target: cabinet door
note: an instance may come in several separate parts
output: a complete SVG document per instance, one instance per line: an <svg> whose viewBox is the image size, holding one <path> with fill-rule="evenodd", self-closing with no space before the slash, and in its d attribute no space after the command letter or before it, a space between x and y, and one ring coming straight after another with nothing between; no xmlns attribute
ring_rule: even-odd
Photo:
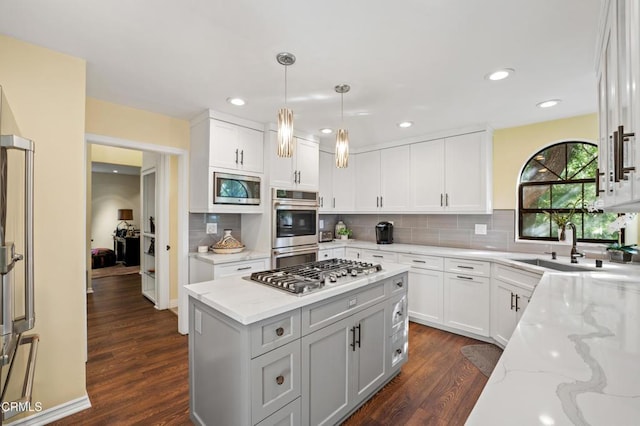
<svg viewBox="0 0 640 426"><path fill-rule="evenodd" d="M349 410L349 394L350 356L352 337L351 329L353 321L350 317L319 330L302 338L302 410L303 424L318 425L335 425Z"/></svg>
<svg viewBox="0 0 640 426"><path fill-rule="evenodd" d="M264 143L264 136L263 132L243 127L238 127L238 145L240 149L239 162L239 168L245 171L260 173L264 171L263 162L264 164L264 151L263 147Z"/></svg>
<svg viewBox="0 0 640 426"><path fill-rule="evenodd" d="M506 346L514 330L517 323L515 308L515 292L513 286L502 281L493 279L493 299L492 314L491 333L493 338L504 347Z"/></svg>
<svg viewBox="0 0 640 426"><path fill-rule="evenodd" d="M355 186L358 190L355 194L355 207L357 211L377 211L380 207L380 151L379 150L359 154L355 174Z"/></svg>
<svg viewBox="0 0 640 426"><path fill-rule="evenodd" d="M277 188L290 189L294 187L294 157L289 158L277 156L277 133L273 131L269 132L270 146L269 150L270 166L270 185ZM297 147L294 147L294 155Z"/></svg>
<svg viewBox="0 0 640 426"><path fill-rule="evenodd" d="M350 155L349 160L349 166L346 168L339 168L333 167L333 180L332 184L333 190L333 200L332 204L335 212L349 212L355 210L355 197L356 193L355 178L358 161L358 155Z"/></svg>
<svg viewBox="0 0 640 426"><path fill-rule="evenodd" d="M631 129L635 134L632 144L634 150L635 170L633 175L634 179L632 186L633 188L633 200L640 200L640 3L636 1L627 1L628 35L628 47L629 55L628 59L630 70L630 85L631 109L634 117L633 126Z"/></svg>
<svg viewBox="0 0 640 426"><path fill-rule="evenodd" d="M409 272L408 304L409 314L411 318L439 324L443 324L443 296L444 274L440 271L412 268Z"/></svg>
<svg viewBox="0 0 640 426"><path fill-rule="evenodd" d="M381 207L383 211L406 211L409 203L410 179L410 146L401 146L396 148L384 149L381 152L380 164L381 170Z"/></svg>
<svg viewBox="0 0 640 426"><path fill-rule="evenodd" d="M302 190L315 191L318 191L319 179L319 148L317 143L298 138L296 138L296 151L294 155L296 160L296 164L295 169L298 174L298 181L295 188Z"/></svg>
<svg viewBox="0 0 640 426"><path fill-rule="evenodd" d="M352 320L355 327L352 338L356 343L355 347L348 346L354 359L353 401L359 401L380 385L385 378L386 368L386 357L385 314L385 302L371 307L354 315Z"/></svg>
<svg viewBox="0 0 640 426"><path fill-rule="evenodd" d="M490 315L490 284L488 278L459 274L445 273L444 284L444 307L443 316L445 325L462 330L477 334L483 336L489 336Z"/></svg>
<svg viewBox="0 0 640 426"><path fill-rule="evenodd" d="M335 169L334 155L330 153L320 152L319 155L319 200L320 204L319 209L320 213L327 212L331 212L333 209L333 179L332 179L334 167Z"/></svg>
<svg viewBox="0 0 640 426"><path fill-rule="evenodd" d="M456 136L445 139L445 207L452 212L463 212L472 211L481 212L487 210L487 184L488 174L487 141L484 140L485 132L479 132Z"/></svg>
<svg viewBox="0 0 640 426"><path fill-rule="evenodd" d="M363 250L354 248L348 247L346 248L345 249L345 254L346 258L351 259L360 259L362 256L362 251Z"/></svg>
<svg viewBox="0 0 640 426"><path fill-rule="evenodd" d="M443 211L444 205L444 140L431 141L413 144L410 147L410 183L411 187L410 192L410 209L427 212L432 212Z"/></svg>
<svg viewBox="0 0 640 426"><path fill-rule="evenodd" d="M212 119L210 122L210 154L209 163L211 166L231 169L237 169L240 161L240 148L238 144L238 132L239 126L232 124Z"/></svg>

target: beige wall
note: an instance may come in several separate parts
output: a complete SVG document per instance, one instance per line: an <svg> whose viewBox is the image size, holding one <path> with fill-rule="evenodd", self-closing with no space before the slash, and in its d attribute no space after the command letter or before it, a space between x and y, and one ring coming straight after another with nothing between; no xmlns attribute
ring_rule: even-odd
<svg viewBox="0 0 640 426"><path fill-rule="evenodd" d="M124 165L140 167L142 166L142 152L140 151L101 145L93 145L91 151L91 161L104 163Z"/></svg>
<svg viewBox="0 0 640 426"><path fill-rule="evenodd" d="M188 121L174 118L159 114L115 104L87 97L86 104L86 132L106 136L178 148L188 150L190 125ZM173 249L170 253L170 299L174 300L178 298L178 282L177 267L179 254L177 250L178 245L177 224L177 213L178 209L176 193L177 189L177 159L172 157L170 171L170 229L169 244ZM99 145L93 145L92 149L96 149Z"/></svg>
<svg viewBox="0 0 640 426"><path fill-rule="evenodd" d="M32 402L41 402L44 410L85 395L85 354L86 344L84 236L85 208L84 118L85 112L85 64L83 60L58 53L0 35L0 83L3 87L2 133L15 133L35 141L35 287L36 333L41 334Z"/></svg>
<svg viewBox="0 0 640 426"><path fill-rule="evenodd" d="M493 138L493 166L494 172L493 179L494 209L515 209L517 204L516 187L522 167L531 156L544 147L555 142L572 139L585 140L596 143L598 142L598 130L597 113L509 128L495 130Z"/></svg>

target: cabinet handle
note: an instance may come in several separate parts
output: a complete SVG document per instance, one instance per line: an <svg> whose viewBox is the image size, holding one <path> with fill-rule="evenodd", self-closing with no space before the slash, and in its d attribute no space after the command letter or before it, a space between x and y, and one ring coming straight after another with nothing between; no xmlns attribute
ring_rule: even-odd
<svg viewBox="0 0 640 426"><path fill-rule="evenodd" d="M377 258L384 258L384 256L382 255L372 255L372 257Z"/></svg>
<svg viewBox="0 0 640 426"><path fill-rule="evenodd" d="M384 197L380 196L380 206L382 209L383 205L383 198Z"/></svg>
<svg viewBox="0 0 640 426"><path fill-rule="evenodd" d="M462 279L469 280L473 280L473 277L463 276L458 275L457 278Z"/></svg>
<svg viewBox="0 0 640 426"><path fill-rule="evenodd" d="M239 271L252 269L252 266L246 266L242 267L239 267L235 270Z"/></svg>
<svg viewBox="0 0 640 426"><path fill-rule="evenodd" d="M358 331L358 337L356 342L359 348L361 347L361 324L358 324L356 327Z"/></svg>
<svg viewBox="0 0 640 426"><path fill-rule="evenodd" d="M244 154L244 150L241 150L240 157L240 164L243 165Z"/></svg>
<svg viewBox="0 0 640 426"><path fill-rule="evenodd" d="M445 195L445 206L447 206L448 208L449 204L449 196L447 192Z"/></svg>
<svg viewBox="0 0 640 426"><path fill-rule="evenodd" d="M333 208L335 208L335 197L333 197Z"/></svg>
<svg viewBox="0 0 640 426"><path fill-rule="evenodd" d="M510 310L513 310L514 308L514 294L515 293L511 292L511 303Z"/></svg>
<svg viewBox="0 0 640 426"><path fill-rule="evenodd" d="M397 283L396 281L396 286L400 288L402 288L404 283L402 282L404 281L398 281Z"/></svg>
<svg viewBox="0 0 640 426"><path fill-rule="evenodd" d="M426 264L426 261L422 260L412 260L412 262L417 263Z"/></svg>
<svg viewBox="0 0 640 426"><path fill-rule="evenodd" d="M459 265L458 264L458 268L463 269L467 269L472 270L475 268L471 266Z"/></svg>
<svg viewBox="0 0 640 426"><path fill-rule="evenodd" d="M355 325L353 328L352 326L350 330L352 334L352 343L349 345L352 347L352 351L355 351L356 340L355 335Z"/></svg>
<svg viewBox="0 0 640 426"><path fill-rule="evenodd" d="M444 206L443 201L443 195L441 192L440 197L440 204L442 208Z"/></svg>
<svg viewBox="0 0 640 426"><path fill-rule="evenodd" d="M301 171L298 171L298 182L300 185L301 181Z"/></svg>
<svg viewBox="0 0 640 426"><path fill-rule="evenodd" d="M276 382L278 385L282 385L284 382L284 376L280 375L276 378Z"/></svg>
<svg viewBox="0 0 640 426"><path fill-rule="evenodd" d="M320 207L323 207L323 197L320 197Z"/></svg>
<svg viewBox="0 0 640 426"><path fill-rule="evenodd" d="M600 176L604 176L604 174L603 172L601 173L599 168L597 168L596 171L596 176L595 193L596 197L598 197L600 193L605 192L605 190L601 190L600 187Z"/></svg>
<svg viewBox="0 0 640 426"><path fill-rule="evenodd" d="M284 333L284 328L282 327L278 327L276 330L276 335L278 336L282 336Z"/></svg>
<svg viewBox="0 0 640 426"><path fill-rule="evenodd" d="M378 209L379 205L379 198L377 195L376 200L376 206Z"/></svg>
<svg viewBox="0 0 640 426"><path fill-rule="evenodd" d="M520 296L516 294L515 297L515 310L517 313L520 309L519 304L518 306L518 302L520 298Z"/></svg>
<svg viewBox="0 0 640 426"><path fill-rule="evenodd" d="M401 348L399 348L395 350L396 354L400 355L403 352Z"/></svg>
<svg viewBox="0 0 640 426"><path fill-rule="evenodd" d="M619 182L620 178L620 166L621 168L620 161L620 147L618 131L617 130L613 132L614 159L614 182Z"/></svg>
<svg viewBox="0 0 640 426"><path fill-rule="evenodd" d="M238 157L239 151L237 148L235 151L235 163L238 164Z"/></svg>
<svg viewBox="0 0 640 426"><path fill-rule="evenodd" d="M634 137L636 133L624 133L624 126L620 125L618 128L619 150L619 180L625 180L627 179L625 175L631 171L635 171L635 167L624 167L624 142L629 141L629 137Z"/></svg>

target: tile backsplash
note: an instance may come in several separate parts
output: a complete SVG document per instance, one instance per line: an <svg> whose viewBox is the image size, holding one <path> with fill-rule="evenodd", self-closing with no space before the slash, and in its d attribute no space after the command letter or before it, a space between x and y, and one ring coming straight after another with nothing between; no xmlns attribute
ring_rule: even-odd
<svg viewBox="0 0 640 426"><path fill-rule="evenodd" d="M241 233L241 214L222 214L200 213L189 213L189 252L197 252L198 246L210 245L219 241L224 234L224 229L231 229L234 237L242 242ZM217 223L217 234L206 234L206 223Z"/></svg>
<svg viewBox="0 0 640 426"><path fill-rule="evenodd" d="M338 220L343 220L348 227L353 230L352 238L365 241L376 242L375 225L381 221L390 221L394 223L394 242L399 243L486 250L518 252L541 253L555 251L560 255L569 255L571 249L568 245L515 242L515 210L494 210L492 214L480 215L446 214L322 214L319 218L325 221L322 230L333 230ZM487 231L486 235L475 235L475 224L486 224ZM601 250L597 248L593 251L600 255Z"/></svg>

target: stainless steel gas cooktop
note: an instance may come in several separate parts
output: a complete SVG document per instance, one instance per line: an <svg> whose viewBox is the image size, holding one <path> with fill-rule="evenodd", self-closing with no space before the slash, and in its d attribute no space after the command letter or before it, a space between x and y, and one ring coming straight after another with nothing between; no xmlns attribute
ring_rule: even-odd
<svg viewBox="0 0 640 426"><path fill-rule="evenodd" d="M252 273L250 279L256 282L274 287L298 295L303 295L322 288L326 285L347 282L361 275L378 273L383 267L379 264L354 260L340 259L336 258L292 266L283 268Z"/></svg>

